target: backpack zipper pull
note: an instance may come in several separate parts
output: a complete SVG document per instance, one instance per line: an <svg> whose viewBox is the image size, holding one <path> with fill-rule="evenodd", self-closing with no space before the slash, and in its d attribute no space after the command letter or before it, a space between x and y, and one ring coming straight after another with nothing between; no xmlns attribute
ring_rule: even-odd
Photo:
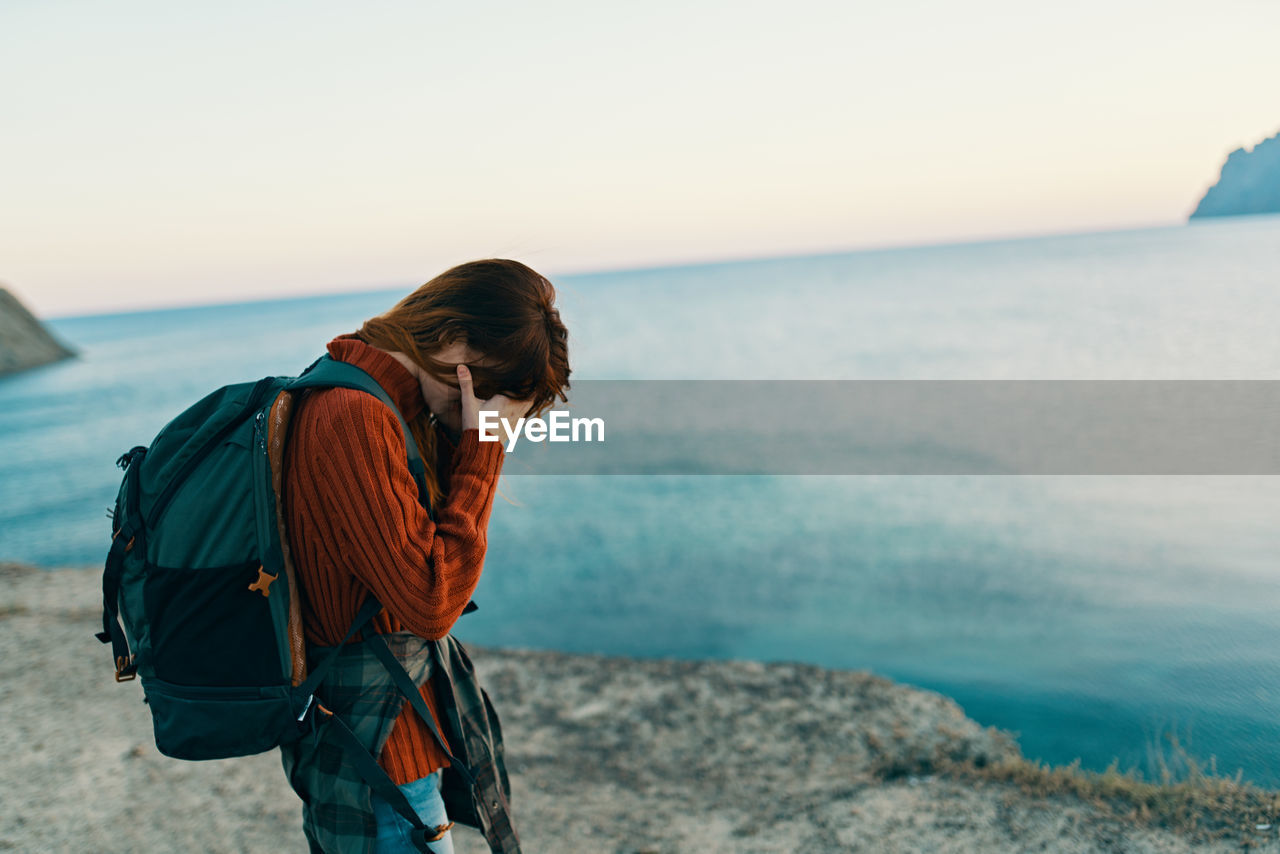
<svg viewBox="0 0 1280 854"><path fill-rule="evenodd" d="M248 590L261 592L264 598L269 597L269 590L271 583L277 579L278 575L267 574L264 567L260 565L257 579L249 585Z"/></svg>
<svg viewBox="0 0 1280 854"><path fill-rule="evenodd" d="M263 427L265 416L265 410L259 410L255 418L255 431L260 449L266 451L266 439Z"/></svg>

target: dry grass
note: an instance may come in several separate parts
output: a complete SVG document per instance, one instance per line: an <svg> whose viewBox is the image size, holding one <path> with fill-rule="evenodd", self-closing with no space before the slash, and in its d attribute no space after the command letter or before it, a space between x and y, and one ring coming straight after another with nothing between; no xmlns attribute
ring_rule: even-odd
<svg viewBox="0 0 1280 854"><path fill-rule="evenodd" d="M1116 763L1101 773L1081 770L1077 763L1062 767L1053 767L1019 758L999 762L979 768L971 764L958 764L941 770L945 773L970 779L1011 783L1032 796L1072 796L1093 804L1120 818L1170 829L1194 839L1239 838L1244 845L1276 836L1270 829L1259 831L1258 826L1269 826L1280 813L1280 794L1243 782L1239 775L1233 778L1219 777L1194 767L1188 778L1175 782L1154 782L1143 779L1136 771L1121 772Z"/></svg>
<svg viewBox="0 0 1280 854"><path fill-rule="evenodd" d="M961 743L945 735L929 754L901 749L905 745L872 745L877 754L874 766L878 775L886 779L910 775L937 774L970 781L1012 785L1030 796L1040 798L1067 797L1084 801L1119 819L1171 830L1198 842L1231 838L1245 850L1277 837L1276 823L1280 816L1280 793L1243 781L1243 771L1231 777L1219 775L1212 759L1206 766L1196 760L1173 733L1165 735L1166 744L1151 754L1157 780L1146 779L1136 768L1121 772L1117 759L1104 772L1083 771L1078 760L1070 765L1054 767L1024 758L1006 735L1008 750L998 755L973 754Z"/></svg>

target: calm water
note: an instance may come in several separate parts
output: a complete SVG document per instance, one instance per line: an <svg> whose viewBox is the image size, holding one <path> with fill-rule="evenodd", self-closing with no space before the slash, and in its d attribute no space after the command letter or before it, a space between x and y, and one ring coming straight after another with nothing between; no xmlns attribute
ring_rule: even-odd
<svg viewBox="0 0 1280 854"><path fill-rule="evenodd" d="M1280 477L688 477L507 477L493 515L490 550L474 613L456 631L472 642L655 656L790 659L872 671L946 692L979 721L1019 731L1027 754L1053 762L1142 765L1160 733L1175 729L1195 754L1263 782L1280 785ZM1087 379L1280 379L1280 218L1264 217L1150 230L564 277L558 280L576 378ZM330 338L391 305L395 292L56 320L54 330L82 351L82 358L0 382L0 556L48 566L97 564L105 553L120 452L150 439L168 419L215 385L303 369Z"/></svg>

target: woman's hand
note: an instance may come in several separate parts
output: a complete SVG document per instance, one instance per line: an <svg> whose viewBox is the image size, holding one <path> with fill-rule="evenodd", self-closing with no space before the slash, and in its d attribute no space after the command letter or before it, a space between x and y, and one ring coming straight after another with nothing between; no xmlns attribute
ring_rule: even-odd
<svg viewBox="0 0 1280 854"><path fill-rule="evenodd" d="M527 415L532 405L530 401L513 400L500 394L483 401L474 396L471 373L465 364L459 364L456 369L461 393L462 427L463 431L474 428L479 429L479 411L496 411L499 418L508 422L513 428L517 420ZM488 435L496 437L500 442L505 441L501 425L488 430ZM489 423L493 424L493 419L489 418Z"/></svg>

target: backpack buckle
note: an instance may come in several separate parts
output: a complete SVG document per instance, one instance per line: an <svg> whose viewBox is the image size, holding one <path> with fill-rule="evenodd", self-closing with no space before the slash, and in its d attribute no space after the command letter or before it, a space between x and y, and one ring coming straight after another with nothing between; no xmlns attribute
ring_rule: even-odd
<svg viewBox="0 0 1280 854"><path fill-rule="evenodd" d="M137 669L134 656L125 657L121 656L116 658L116 667L115 680L118 682L123 682L135 679L137 674Z"/></svg>

